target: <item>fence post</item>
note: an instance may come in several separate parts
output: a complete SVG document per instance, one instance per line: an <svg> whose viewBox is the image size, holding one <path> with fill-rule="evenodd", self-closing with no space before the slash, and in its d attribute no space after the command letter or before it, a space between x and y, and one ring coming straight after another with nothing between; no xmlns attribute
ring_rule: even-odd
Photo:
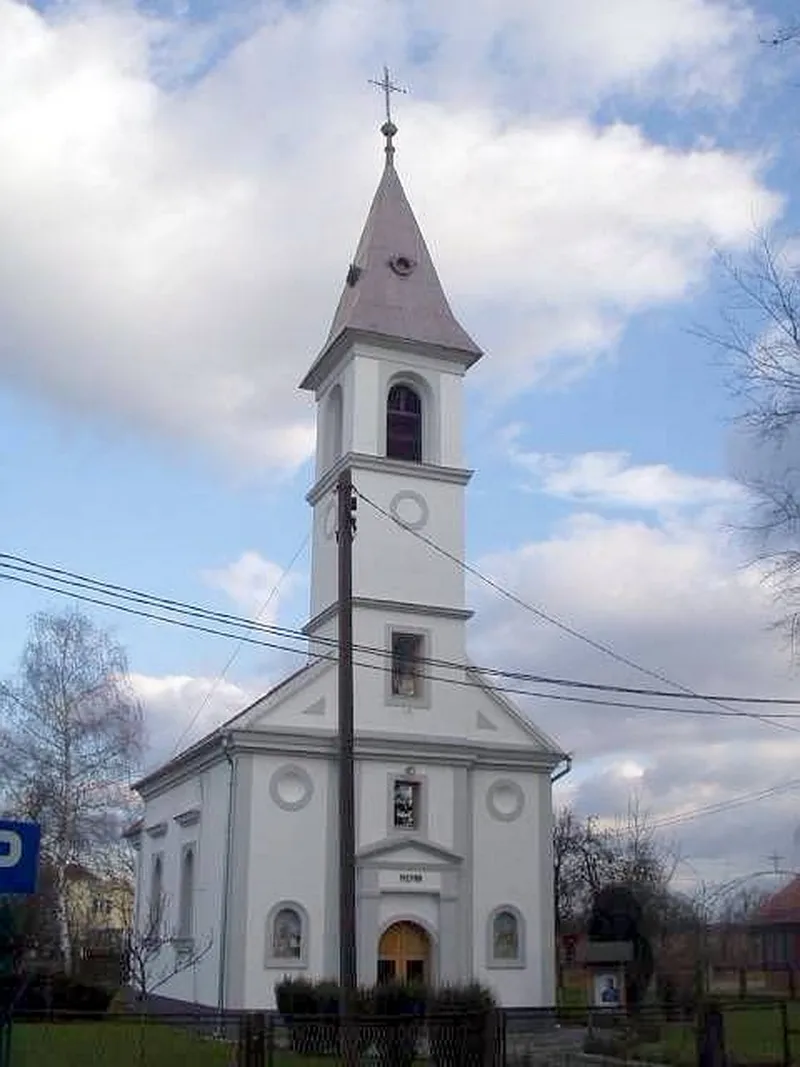
<svg viewBox="0 0 800 1067"><path fill-rule="evenodd" d="M783 1067L791 1067L791 1048L788 1009L788 1005L786 1001L781 1001L780 1006L783 1057L782 1061Z"/></svg>
<svg viewBox="0 0 800 1067"><path fill-rule="evenodd" d="M698 1013L697 1046L697 1061L698 1067L724 1067L726 1061L725 1052L724 1019L721 1009L715 1004L701 1004Z"/></svg>
<svg viewBox="0 0 800 1067"><path fill-rule="evenodd" d="M11 1033L12 1021L10 1013L7 1017L0 1016L0 1067L10 1067L11 1039Z"/></svg>
<svg viewBox="0 0 800 1067"><path fill-rule="evenodd" d="M248 1045L249 1018L246 1013L240 1013L238 1017L236 1067L247 1067Z"/></svg>
<svg viewBox="0 0 800 1067"><path fill-rule="evenodd" d="M267 1026L267 1032L266 1067L274 1067L275 1041L275 1017L273 1012L270 1012L268 1017Z"/></svg>

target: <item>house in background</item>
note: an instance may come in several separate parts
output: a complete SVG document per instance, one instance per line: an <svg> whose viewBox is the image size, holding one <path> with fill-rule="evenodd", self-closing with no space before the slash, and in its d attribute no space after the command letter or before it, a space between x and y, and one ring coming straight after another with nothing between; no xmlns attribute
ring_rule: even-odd
<svg viewBox="0 0 800 1067"><path fill-rule="evenodd" d="M796 876L789 882L765 901L750 921L751 935L756 942L761 966L766 974L768 987L775 990L795 990L798 983L796 974L800 968L800 876Z"/></svg>
<svg viewBox="0 0 800 1067"><path fill-rule="evenodd" d="M86 947L121 946L133 920L134 891L133 882L118 876L103 876L79 864L70 864L67 869L66 887L68 919L72 943L79 955Z"/></svg>

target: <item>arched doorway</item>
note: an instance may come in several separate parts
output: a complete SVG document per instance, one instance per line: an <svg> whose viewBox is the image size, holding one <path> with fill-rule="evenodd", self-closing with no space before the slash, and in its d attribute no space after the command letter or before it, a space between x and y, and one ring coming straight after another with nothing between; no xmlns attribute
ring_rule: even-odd
<svg viewBox="0 0 800 1067"><path fill-rule="evenodd" d="M408 921L401 921L390 926L381 937L378 950L378 982L383 983L393 981L418 982L427 982L430 978L430 938L426 931L416 923Z"/></svg>

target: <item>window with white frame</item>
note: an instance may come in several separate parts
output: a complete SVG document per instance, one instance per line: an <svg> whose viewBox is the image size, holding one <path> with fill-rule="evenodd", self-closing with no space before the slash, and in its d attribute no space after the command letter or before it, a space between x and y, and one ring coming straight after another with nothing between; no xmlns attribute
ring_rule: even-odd
<svg viewBox="0 0 800 1067"><path fill-rule="evenodd" d="M156 938L160 935L164 908L163 871L164 862L163 854L159 852L153 856L151 872L147 935L151 938Z"/></svg>
<svg viewBox="0 0 800 1067"><path fill-rule="evenodd" d="M178 937L184 940L189 940L193 937L196 851L194 844L188 844L182 849L180 879Z"/></svg>
<svg viewBox="0 0 800 1067"><path fill-rule="evenodd" d="M422 788L421 782L402 778L398 778L393 781L392 806L393 827L398 830L415 831L420 830L422 814L421 806Z"/></svg>
<svg viewBox="0 0 800 1067"><path fill-rule="evenodd" d="M488 964L492 967L515 967L524 966L524 937L523 920L519 910L510 905L504 905L495 909L490 915L488 927Z"/></svg>
<svg viewBox="0 0 800 1067"><path fill-rule="evenodd" d="M327 401L327 459L329 465L333 463L342 455L343 447L343 395L341 385L337 384L332 388Z"/></svg>
<svg viewBox="0 0 800 1067"><path fill-rule="evenodd" d="M423 663L425 648L424 634L399 631L391 632L391 694L393 698L417 700L423 697L423 684L424 680Z"/></svg>
<svg viewBox="0 0 800 1067"><path fill-rule="evenodd" d="M266 966L277 967L305 967L307 962L308 921L306 911L299 905L292 902L283 902L274 907L267 920Z"/></svg>
<svg viewBox="0 0 800 1067"><path fill-rule="evenodd" d="M407 384L395 384L389 391L387 400L386 457L419 463L423 460L423 441L422 403L419 393Z"/></svg>

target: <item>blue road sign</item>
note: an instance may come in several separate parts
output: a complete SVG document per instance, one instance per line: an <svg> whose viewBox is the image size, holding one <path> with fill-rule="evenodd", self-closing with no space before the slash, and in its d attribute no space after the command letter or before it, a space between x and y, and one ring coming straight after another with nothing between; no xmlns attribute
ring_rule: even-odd
<svg viewBox="0 0 800 1067"><path fill-rule="evenodd" d="M20 894L29 895L36 892L41 831L40 827L37 823L0 820L0 894Z"/></svg>

